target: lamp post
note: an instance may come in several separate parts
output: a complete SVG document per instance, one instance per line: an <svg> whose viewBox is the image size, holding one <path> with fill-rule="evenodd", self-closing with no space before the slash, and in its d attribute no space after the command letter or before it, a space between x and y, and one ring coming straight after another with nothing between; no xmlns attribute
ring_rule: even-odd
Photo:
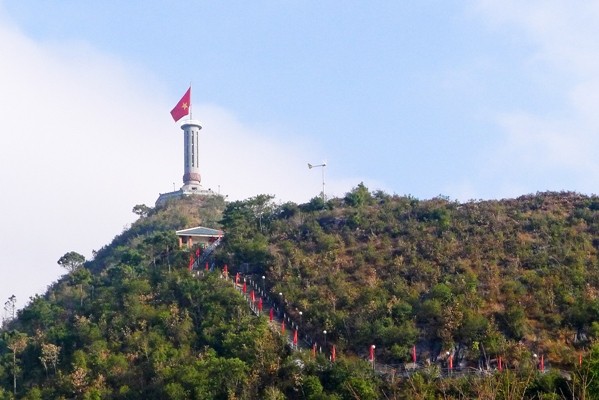
<svg viewBox="0 0 599 400"><path fill-rule="evenodd" d="M322 199L324 203L326 201L325 188L325 170L326 164L325 162L321 163L323 164L313 165L310 163L308 163L308 168L311 169L317 167L321 167L322 171Z"/></svg>
<svg viewBox="0 0 599 400"><path fill-rule="evenodd" d="M302 325L302 318L303 312L301 311L299 311L300 323L300 328Z"/></svg>
<svg viewBox="0 0 599 400"><path fill-rule="evenodd" d="M327 343L326 334L327 336L327 331L325 330L323 330L324 340L324 345L326 350Z"/></svg>
<svg viewBox="0 0 599 400"><path fill-rule="evenodd" d="M280 300L280 305L279 316L282 317L283 317L283 312L284 306L283 308L284 302L283 292L279 292Z"/></svg>
<svg viewBox="0 0 599 400"><path fill-rule="evenodd" d="M370 358L372 363L373 369L374 371L375 369L375 349L376 347L373 343L370 348Z"/></svg>
<svg viewBox="0 0 599 400"><path fill-rule="evenodd" d="M265 277L263 274L262 279L262 286L263 294L265 294L266 293L265 288Z"/></svg>

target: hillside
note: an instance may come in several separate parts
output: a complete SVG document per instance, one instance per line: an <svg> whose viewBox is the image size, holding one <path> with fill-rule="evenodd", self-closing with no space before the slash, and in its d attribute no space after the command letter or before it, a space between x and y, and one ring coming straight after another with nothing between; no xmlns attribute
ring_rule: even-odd
<svg viewBox="0 0 599 400"><path fill-rule="evenodd" d="M326 328L329 338L344 348L357 353L365 352L369 344L376 343L382 358L390 362L406 361L414 343L422 354L434 360L440 352L457 351L457 359L476 360L483 354L509 354L519 351L522 344L532 352L546 355L555 365L572 363L577 356L575 349L584 348L599 332L599 262L597 255L599 224L599 199L572 193L542 193L502 201L474 201L462 204L442 198L422 201L413 198L371 193L361 184L343 199L333 199L325 205L317 198L304 205L261 206L260 221L249 213L243 218L239 216L244 204L229 204L223 219L228 236L228 260L232 265L248 261L256 265L258 274L265 273L274 293L284 293L291 310L301 310L307 327L316 335ZM246 202L247 208L253 209L252 199Z"/></svg>
<svg viewBox="0 0 599 400"><path fill-rule="evenodd" d="M4 326L0 343L0 398L44 398L169 399L290 398L311 399L392 398L539 398L545 394L573 398L593 386L588 380L579 387L578 362L582 354L587 377L597 372L593 342L599 333L599 264L597 256L599 224L599 198L572 193L540 193L513 199L459 203L441 197L425 200L370 191L360 184L346 196L325 202L318 197L305 204L275 204L270 196L262 195L246 200L226 203L217 197L199 203L188 198L157 209L135 206L140 218L82 266L77 266ZM230 273L258 282L301 328L301 333L325 348L315 359L309 352L292 352L265 317L257 318L249 310L243 296L218 272L227 263ZM217 250L214 272L203 272L197 277L187 271L189 252L178 249L174 230L198 225L222 228L226 233L224 244ZM495 370L499 356L515 375L466 376L438 381L430 370L389 380L389 376L375 375L365 360L372 344L376 345L376 360L401 370L417 351L417 364L445 367L450 353L458 371L472 367ZM529 375L537 368L533 354L542 355L549 369L570 371L570 382L556 375ZM333 343L339 355L335 363L327 362Z"/></svg>

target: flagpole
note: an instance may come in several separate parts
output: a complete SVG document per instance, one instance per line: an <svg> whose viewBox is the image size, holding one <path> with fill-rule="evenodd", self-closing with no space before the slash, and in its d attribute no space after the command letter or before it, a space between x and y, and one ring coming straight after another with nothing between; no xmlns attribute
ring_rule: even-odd
<svg viewBox="0 0 599 400"><path fill-rule="evenodd" d="M189 118L191 121L192 117L192 87L192 83L190 80L190 104L189 106L190 108Z"/></svg>

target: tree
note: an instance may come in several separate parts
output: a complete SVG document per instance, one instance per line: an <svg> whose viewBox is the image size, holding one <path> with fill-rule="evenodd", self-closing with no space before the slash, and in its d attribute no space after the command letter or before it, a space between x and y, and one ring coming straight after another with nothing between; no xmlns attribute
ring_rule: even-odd
<svg viewBox="0 0 599 400"><path fill-rule="evenodd" d="M10 318L11 320L15 318L16 308L16 297L13 293L13 295L9 297L7 301L5 302L4 309L8 315L6 319Z"/></svg>
<svg viewBox="0 0 599 400"><path fill-rule="evenodd" d="M17 355L21 353L27 346L28 338L26 334L14 330L6 334L5 339L7 348L12 351L12 355L13 392L16 397L17 387L17 375L19 371L17 367Z"/></svg>
<svg viewBox="0 0 599 400"><path fill-rule="evenodd" d="M236 201L228 204L223 214L222 223L227 233L225 237L225 242L228 250L231 254L235 254L236 260L240 262L247 262L251 264L263 264L269 259L268 248L268 237L265 235L268 233L275 209L273 202L272 203L273 196L267 195L259 195L244 201Z"/></svg>
<svg viewBox="0 0 599 400"><path fill-rule="evenodd" d="M71 276L72 283L78 285L79 289L80 301L80 306L83 306L83 299L84 295L83 288L84 285L89 285L90 282L92 282L92 275L89 270L82 268L78 268Z"/></svg>
<svg viewBox="0 0 599 400"><path fill-rule="evenodd" d="M316 197L312 198L308 203L304 204L301 206L301 210L305 212L311 212L325 209L326 208L326 204L321 195Z"/></svg>
<svg viewBox="0 0 599 400"><path fill-rule="evenodd" d="M152 258L154 266L156 266L158 260L165 260L170 272L170 266L169 253L177 247L177 238L174 232L170 231L169 232L159 231L147 236L143 241L144 245L148 247L149 251L148 252L150 258Z"/></svg>
<svg viewBox="0 0 599 400"><path fill-rule="evenodd" d="M41 348L41 353L40 360L46 372L46 375L48 375L48 365L52 365L52 366L56 374L56 366L58 362L61 347L50 343L42 343Z"/></svg>
<svg viewBox="0 0 599 400"><path fill-rule="evenodd" d="M84 256L74 251L71 251L65 254L56 262L61 266L66 269L70 272L72 272L82 267L86 260Z"/></svg>
<svg viewBox="0 0 599 400"><path fill-rule="evenodd" d="M148 216L151 210L152 209L144 204L138 204L133 207L132 212L137 215L143 218Z"/></svg>
<svg viewBox="0 0 599 400"><path fill-rule="evenodd" d="M351 207L356 207L358 208L371 202L372 202L372 197L367 187L361 182L357 187L353 188L351 192L347 193L344 199L347 204Z"/></svg>

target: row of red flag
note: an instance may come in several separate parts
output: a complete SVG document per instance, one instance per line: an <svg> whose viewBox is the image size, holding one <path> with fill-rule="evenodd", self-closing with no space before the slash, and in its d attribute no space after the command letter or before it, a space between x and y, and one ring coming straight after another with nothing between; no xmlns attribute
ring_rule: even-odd
<svg viewBox="0 0 599 400"><path fill-rule="evenodd" d="M374 363L375 357L375 350L376 346L374 344L370 346L369 353L369 360ZM417 352L415 344L411 350L411 356L413 364L417 362ZM293 345L297 347L298 343L298 329L296 328L293 335ZM539 370L544 371L545 369L544 355L541 355L539 365ZM256 304L256 295L254 290L252 289L249 296L252 304ZM261 314L263 307L263 301L262 297L259 297L257 303L258 310ZM453 368L453 356L451 353L448 357L448 367L451 371ZM502 371L504 367L504 363L502 357L498 357L498 370ZM336 349L333 344L331 352L331 360L335 362L336 356ZM274 308L271 307L269 313L269 319L272 323L274 319ZM190 257L189 269L192 270L195 260L192 253ZM228 276L228 267L226 263L223 268L223 273L226 279ZM240 279L240 273L237 271L235 278L235 285L238 286ZM245 295L247 292L247 281L244 279L242 290ZM281 321L281 331L284 336L285 333L285 322ZM200 253L200 249L197 249L195 255L199 260ZM312 350L315 356L316 350L316 343L314 343ZM582 354L579 354L579 365L582 365ZM210 269L209 268L208 262L206 262L206 270Z"/></svg>

